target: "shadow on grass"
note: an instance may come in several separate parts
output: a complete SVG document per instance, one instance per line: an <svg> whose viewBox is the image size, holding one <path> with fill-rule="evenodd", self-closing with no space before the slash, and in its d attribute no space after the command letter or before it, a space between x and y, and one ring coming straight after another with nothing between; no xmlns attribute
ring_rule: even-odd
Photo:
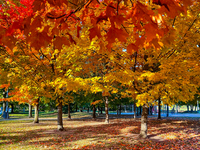
<svg viewBox="0 0 200 150"><path fill-rule="evenodd" d="M65 130L61 132L56 130L56 121L52 122L44 121L38 124L33 124L29 122L20 122L24 123L23 127L27 129L32 127L33 129L22 131L5 131L0 133L0 140L1 138L0 146L10 145L20 143L24 146L32 145L35 146L40 146L43 148L52 148L52 146L58 149L65 149L63 148L72 149L106 149L104 148L112 149L116 148L117 149L128 149L132 148L139 149L149 148L154 149L164 149L168 148L181 149L195 149L198 144L196 141L200 138L199 133L199 122L195 121L166 120L150 120L148 124L148 130L149 138L144 140L136 138L137 137L133 135L138 135L140 130L140 122L136 121L132 121L125 119L112 119L111 123L107 124L103 123L103 119L97 119L96 121L86 120L82 121L78 120L64 121ZM163 138L165 140L161 141L153 137L162 138L158 136L160 135L164 135L168 136L169 133L173 133L170 138L174 138L172 139ZM19 125L16 129L20 127L20 123L16 122L16 124L18 123ZM34 127L39 127L39 129L34 129ZM179 133L184 133L183 136ZM51 126L53 122L54 126ZM8 124L6 127L10 126Z"/></svg>

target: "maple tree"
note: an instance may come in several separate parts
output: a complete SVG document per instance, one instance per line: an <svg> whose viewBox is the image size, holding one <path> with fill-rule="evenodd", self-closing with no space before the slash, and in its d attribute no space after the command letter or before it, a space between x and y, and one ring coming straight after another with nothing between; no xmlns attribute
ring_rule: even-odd
<svg viewBox="0 0 200 150"><path fill-rule="evenodd" d="M194 43L187 41L193 45L188 54L187 47L183 50L182 45L187 45L184 40L176 40L184 43L172 46L170 42L176 41L173 37L179 36L184 38L187 36L175 31L169 22L181 13L187 13L187 6L196 7L197 13L199 4L198 0L173 0L169 1L165 0L142 0L138 1L106 0L99 1L91 0L86 1L46 0L21 0L19 5L15 1L9 0L1 4L0 15L1 23L0 30L0 42L5 48L7 61L19 65L15 67L22 78L27 82L25 86L30 88L30 93L36 97L44 96L53 98L57 100L58 108L58 129L63 130L62 115L62 105L65 101L65 92L76 92L83 88L85 91L102 92L107 106L109 92L116 93L115 83L120 83L129 88L123 94L124 97L132 95L133 99L137 99L137 105L143 105L143 111L140 136L145 138L147 135L147 105L153 103L160 96L165 103L171 103L178 99L183 99L183 94L189 100L191 95L195 94L198 81L198 74L199 64L197 55L199 50ZM91 76L91 72L101 71L99 73ZM172 68L175 64L179 74ZM108 111L106 117L108 123ZM87 64L87 61L93 62ZM185 69L186 66L189 70ZM85 72L80 74L81 71Z"/></svg>

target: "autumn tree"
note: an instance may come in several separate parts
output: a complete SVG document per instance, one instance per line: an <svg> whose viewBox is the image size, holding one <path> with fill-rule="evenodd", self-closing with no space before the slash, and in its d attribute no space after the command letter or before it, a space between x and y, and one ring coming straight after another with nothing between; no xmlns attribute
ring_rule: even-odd
<svg viewBox="0 0 200 150"><path fill-rule="evenodd" d="M167 46L167 41L171 42L176 41L167 33L173 33L172 26L164 18L169 18L173 19L181 13L187 13L187 6L198 6L198 1L186 0L173 0L169 1L163 0L145 0L135 1L129 0L125 1L119 0L107 0L97 1L93 0L83 1L66 1L62 0L56 1L49 0L45 1L37 0L28 0L26 1L20 1L20 5L9 1L2 4L0 19L3 20L0 27L1 31L0 42L6 49L10 61L14 60L18 65L23 66L28 74L23 76L32 80L32 72L35 76L34 80L39 82L38 90L52 96L57 100L60 112L62 112L62 106L64 93L72 91L75 92L81 89L89 91L103 91L107 107L108 101L108 93L116 91L112 84L119 82L130 88L128 93L133 95L138 100L137 105L143 105L143 113L141 121L141 131L140 136L144 138L147 137L147 106L160 96L168 103L173 99L180 99L182 96L177 91L187 92L187 96L190 97L190 93L194 94L195 90L195 84L190 84L189 81L198 82L196 75L197 69L193 63L189 63L192 57L179 47L174 49ZM101 59L101 74L98 76L85 78L77 76L77 71L83 69L78 66L80 62L84 65L91 54L97 56L96 61ZM63 130L62 121L62 113L59 113L58 120L59 130ZM176 72L172 69L174 64L176 64L176 69L182 69L187 76ZM187 81L187 87L179 82L182 80ZM192 54L198 51L191 49ZM177 88L179 84L182 84L181 89ZM172 77L173 73L172 81L166 77ZM185 69L186 63L189 70ZM185 58L189 59L184 62ZM88 85L92 85L92 89ZM90 69L87 74L90 74Z"/></svg>

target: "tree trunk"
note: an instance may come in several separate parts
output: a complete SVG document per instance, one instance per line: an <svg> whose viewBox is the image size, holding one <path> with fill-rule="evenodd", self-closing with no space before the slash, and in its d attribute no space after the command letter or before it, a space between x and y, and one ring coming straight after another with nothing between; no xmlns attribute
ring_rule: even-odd
<svg viewBox="0 0 200 150"><path fill-rule="evenodd" d="M142 106L138 107L140 108L140 116L142 113Z"/></svg>
<svg viewBox="0 0 200 150"><path fill-rule="evenodd" d="M187 104L187 112L189 112L189 104Z"/></svg>
<svg viewBox="0 0 200 150"><path fill-rule="evenodd" d="M141 119L141 126L140 135L138 135L142 138L147 138L147 125L148 111L148 107L145 103L143 106L143 109Z"/></svg>
<svg viewBox="0 0 200 150"><path fill-rule="evenodd" d="M121 105L120 103L119 114L120 116L121 114Z"/></svg>
<svg viewBox="0 0 200 150"><path fill-rule="evenodd" d="M176 105L176 113L180 112L179 111L179 107L177 103Z"/></svg>
<svg viewBox="0 0 200 150"><path fill-rule="evenodd" d="M194 111L196 111L196 106L194 106Z"/></svg>
<svg viewBox="0 0 200 150"><path fill-rule="evenodd" d="M87 112L89 113L89 105L88 108Z"/></svg>
<svg viewBox="0 0 200 150"><path fill-rule="evenodd" d="M167 117L169 117L169 106L167 104Z"/></svg>
<svg viewBox="0 0 200 150"><path fill-rule="evenodd" d="M100 115L99 111L100 111L99 105L97 108L98 116Z"/></svg>
<svg viewBox="0 0 200 150"><path fill-rule="evenodd" d="M39 123L39 100L38 98L38 103L34 106L35 108L34 123Z"/></svg>
<svg viewBox="0 0 200 150"><path fill-rule="evenodd" d="M6 110L6 103L7 102L3 101L3 108L2 112L5 112Z"/></svg>
<svg viewBox="0 0 200 150"><path fill-rule="evenodd" d="M136 119L136 109L135 98L134 101L134 119Z"/></svg>
<svg viewBox="0 0 200 150"><path fill-rule="evenodd" d="M14 104L10 104L11 106L11 113L14 113Z"/></svg>
<svg viewBox="0 0 200 150"><path fill-rule="evenodd" d="M191 109L191 112L193 112L193 105L190 105Z"/></svg>
<svg viewBox="0 0 200 150"><path fill-rule="evenodd" d="M102 115L103 108L101 106L101 110L100 112Z"/></svg>
<svg viewBox="0 0 200 150"><path fill-rule="evenodd" d="M93 107L93 117L91 118L96 119L96 109L94 104Z"/></svg>
<svg viewBox="0 0 200 150"><path fill-rule="evenodd" d="M109 123L109 119L108 108L108 97L106 95L105 100L105 112L106 116L105 123Z"/></svg>
<svg viewBox="0 0 200 150"><path fill-rule="evenodd" d="M137 111L137 116L139 116L139 109L140 108L136 107Z"/></svg>
<svg viewBox="0 0 200 150"><path fill-rule="evenodd" d="M59 105L58 103L58 110L57 123L57 127L59 131L63 131L64 130L63 125L62 111L62 102L58 101Z"/></svg>
<svg viewBox="0 0 200 150"><path fill-rule="evenodd" d="M158 102L158 118L156 119L161 119L161 101L159 97Z"/></svg>
<svg viewBox="0 0 200 150"><path fill-rule="evenodd" d="M154 106L150 106L150 115L154 114L153 113L152 111L153 107Z"/></svg>
<svg viewBox="0 0 200 150"><path fill-rule="evenodd" d="M70 110L70 102L68 102L68 119L71 119Z"/></svg>
<svg viewBox="0 0 200 150"><path fill-rule="evenodd" d="M9 119L9 111L8 108L9 110L8 104L9 103L4 101L3 104L3 108L2 117L5 119Z"/></svg>
<svg viewBox="0 0 200 150"><path fill-rule="evenodd" d="M29 118L32 118L32 106L33 105L29 104Z"/></svg>
<svg viewBox="0 0 200 150"><path fill-rule="evenodd" d="M76 103L76 112L78 112L78 108Z"/></svg>
<svg viewBox="0 0 200 150"><path fill-rule="evenodd" d="M9 110L8 103L8 102L3 101L3 106L2 117L5 119L9 119L9 111L8 108ZM3 98L5 98L6 100L7 96L7 91L6 93L5 89L3 89Z"/></svg>

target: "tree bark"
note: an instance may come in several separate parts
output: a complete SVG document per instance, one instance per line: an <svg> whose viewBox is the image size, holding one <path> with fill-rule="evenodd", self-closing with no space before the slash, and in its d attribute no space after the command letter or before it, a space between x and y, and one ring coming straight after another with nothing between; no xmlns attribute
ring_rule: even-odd
<svg viewBox="0 0 200 150"><path fill-rule="evenodd" d="M180 112L179 111L179 106L180 105L176 104L176 113Z"/></svg>
<svg viewBox="0 0 200 150"><path fill-rule="evenodd" d="M193 105L190 105L191 109L191 112L193 112Z"/></svg>
<svg viewBox="0 0 200 150"><path fill-rule="evenodd" d="M187 104L187 112L189 112L189 104Z"/></svg>
<svg viewBox="0 0 200 150"><path fill-rule="evenodd" d="M70 110L70 102L68 102L68 119L71 119Z"/></svg>
<svg viewBox="0 0 200 150"><path fill-rule="evenodd" d="M34 106L35 108L34 123L39 123L39 100L38 98L38 103Z"/></svg>
<svg viewBox="0 0 200 150"><path fill-rule="evenodd" d="M9 110L8 112L9 107L8 106L8 102L5 102L4 100L3 104L3 108L2 117L5 119L9 119Z"/></svg>
<svg viewBox="0 0 200 150"><path fill-rule="evenodd" d="M153 106L150 106L150 115L152 115L153 111L152 113Z"/></svg>
<svg viewBox="0 0 200 150"><path fill-rule="evenodd" d="M121 114L121 105L120 103L119 114L120 116Z"/></svg>
<svg viewBox="0 0 200 150"><path fill-rule="evenodd" d="M140 116L142 113L142 106L138 107L140 108Z"/></svg>
<svg viewBox="0 0 200 150"><path fill-rule="evenodd" d="M1 111L5 112L6 110L6 103L7 102L3 101L3 110Z"/></svg>
<svg viewBox="0 0 200 150"><path fill-rule="evenodd" d="M143 138L147 138L147 123L148 119L147 121L148 115L148 108L146 104L145 105L144 103L143 108L141 119L141 128L139 137Z"/></svg>
<svg viewBox="0 0 200 150"><path fill-rule="evenodd" d="M99 107L99 105L97 108L98 116L100 115L99 110L100 112Z"/></svg>
<svg viewBox="0 0 200 150"><path fill-rule="evenodd" d="M96 119L96 109L94 104L93 107L93 117L91 118Z"/></svg>
<svg viewBox="0 0 200 150"><path fill-rule="evenodd" d="M78 108L76 103L76 112L78 112Z"/></svg>
<svg viewBox="0 0 200 150"><path fill-rule="evenodd" d="M136 109L135 98L134 101L134 119L136 119Z"/></svg>
<svg viewBox="0 0 200 150"><path fill-rule="evenodd" d="M167 104L167 117L169 117L169 106Z"/></svg>
<svg viewBox="0 0 200 150"><path fill-rule="evenodd" d="M3 105L2 116L4 119L9 119L9 111L8 108L9 110L8 106L8 102L3 101ZM5 89L3 89L3 98L5 98L6 100L7 96L7 91L6 93Z"/></svg>
<svg viewBox="0 0 200 150"><path fill-rule="evenodd" d="M100 113L102 114L103 108L101 107Z"/></svg>
<svg viewBox="0 0 200 150"><path fill-rule="evenodd" d="M11 113L14 113L14 104L10 104L11 106Z"/></svg>
<svg viewBox="0 0 200 150"><path fill-rule="evenodd" d="M105 115L106 113L105 123L109 123L109 119L108 108L108 97L107 96L103 98L105 98Z"/></svg>
<svg viewBox="0 0 200 150"><path fill-rule="evenodd" d="M161 119L161 101L159 97L158 102L158 118L156 119Z"/></svg>
<svg viewBox="0 0 200 150"><path fill-rule="evenodd" d="M33 105L29 104L29 118L32 118L32 106Z"/></svg>
<svg viewBox="0 0 200 150"><path fill-rule="evenodd" d="M59 99L58 104L58 110L57 123L57 127L59 131L63 131L64 130L63 125L62 111L62 103Z"/></svg>

